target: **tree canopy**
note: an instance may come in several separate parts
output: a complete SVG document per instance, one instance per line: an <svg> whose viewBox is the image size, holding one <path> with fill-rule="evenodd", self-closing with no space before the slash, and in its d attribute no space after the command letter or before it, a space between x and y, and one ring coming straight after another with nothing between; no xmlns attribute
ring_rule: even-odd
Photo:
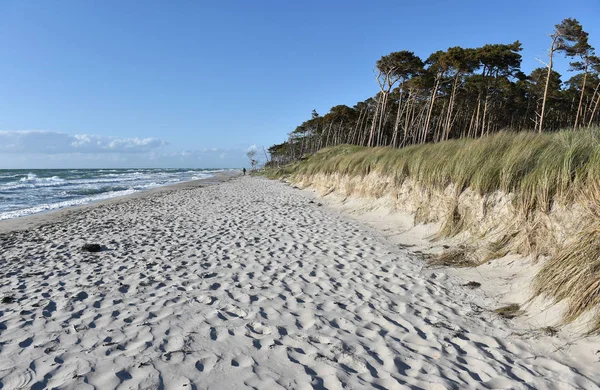
<svg viewBox="0 0 600 390"><path fill-rule="evenodd" d="M345 105L334 106L326 115L320 115L313 110L311 116L288 135L288 140L269 149L273 164L281 164L298 159L321 148L341 144L402 147L425 142L437 142L451 138L479 137L505 129L551 131L566 127L583 128L600 124L600 61L588 40L589 36L576 19L568 18L556 25L550 37L549 62L545 67L535 69L527 75L521 71L521 42L487 44L480 47L468 48L456 46L434 52L424 60L408 50L396 51L381 57L375 64L376 80L380 90L376 95L349 107ZM565 81L553 68L553 60L558 53L570 59L571 70L577 73Z"/></svg>

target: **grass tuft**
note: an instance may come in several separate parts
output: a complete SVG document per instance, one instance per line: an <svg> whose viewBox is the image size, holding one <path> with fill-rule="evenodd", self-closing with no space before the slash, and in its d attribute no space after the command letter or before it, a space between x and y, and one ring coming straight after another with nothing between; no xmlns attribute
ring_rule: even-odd
<svg viewBox="0 0 600 390"><path fill-rule="evenodd" d="M504 306L494 310L495 313L501 317L507 319L512 319L524 313L520 310L520 305L518 304L510 304L506 306Z"/></svg>
<svg viewBox="0 0 600 390"><path fill-rule="evenodd" d="M473 281L471 281L462 285L470 289L476 289L480 287L481 287L481 283Z"/></svg>
<svg viewBox="0 0 600 390"><path fill-rule="evenodd" d="M559 331L557 328L551 326L548 326L541 328L540 331L543 335L551 337L554 337L558 335Z"/></svg>
<svg viewBox="0 0 600 390"><path fill-rule="evenodd" d="M448 250L436 256L429 258L427 262L428 266L433 267L455 267L459 268L472 267L479 265L474 256L474 250L471 246L461 245L459 246Z"/></svg>
<svg viewBox="0 0 600 390"><path fill-rule="evenodd" d="M464 217L460 214L457 200L452 202L443 224L441 228L437 234L437 238L450 238L454 237L458 234L464 230L467 225Z"/></svg>
<svg viewBox="0 0 600 390"><path fill-rule="evenodd" d="M485 258L485 262L495 259L502 258L510 253L510 247L511 243L518 234L518 230L513 231L513 232L503 235L500 239L490 242L487 247L488 253Z"/></svg>
<svg viewBox="0 0 600 390"><path fill-rule="evenodd" d="M585 218L580 221L582 227L570 243L562 247L550 260L545 263L534 279L533 286L535 296L543 295L548 296L556 302L567 300L566 309L563 314L563 323L570 323L585 313L595 310L593 323L591 331L596 333L600 332L600 314L597 310L600 306L600 181L596 181L581 192L580 198L585 200L586 211Z"/></svg>

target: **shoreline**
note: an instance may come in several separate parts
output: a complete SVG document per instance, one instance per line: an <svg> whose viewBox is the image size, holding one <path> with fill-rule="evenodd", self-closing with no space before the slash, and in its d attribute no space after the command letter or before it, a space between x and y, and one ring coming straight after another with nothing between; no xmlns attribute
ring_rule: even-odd
<svg viewBox="0 0 600 390"><path fill-rule="evenodd" d="M180 189L204 187L221 183L229 180L233 178L241 176L241 172L234 170L228 170L214 173L211 177L161 186L140 191L130 194L118 196L111 198L94 201L81 205L76 205L9 219L0 220L0 234L9 233L13 231L34 228L37 226L57 222L62 219L68 218L71 213L78 213L83 212L90 208L99 207L109 204L119 203Z"/></svg>

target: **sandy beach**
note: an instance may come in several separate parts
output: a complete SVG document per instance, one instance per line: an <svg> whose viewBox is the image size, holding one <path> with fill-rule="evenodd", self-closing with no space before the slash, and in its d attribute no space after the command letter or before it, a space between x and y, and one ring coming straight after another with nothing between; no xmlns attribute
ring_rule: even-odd
<svg viewBox="0 0 600 390"><path fill-rule="evenodd" d="M202 183L187 183L97 204L0 223L0 388L5 389L351 389L371 388L384 389L596 389L600 383L597 353L586 349L584 340L574 347L553 336L525 334L514 322L499 317L491 311L496 303L479 290L468 289L459 277L442 269L425 268L420 254L389 239L377 229L333 209L307 191L297 189L281 182L252 177L225 177ZM102 244L103 251L91 254L80 249L86 243Z"/></svg>

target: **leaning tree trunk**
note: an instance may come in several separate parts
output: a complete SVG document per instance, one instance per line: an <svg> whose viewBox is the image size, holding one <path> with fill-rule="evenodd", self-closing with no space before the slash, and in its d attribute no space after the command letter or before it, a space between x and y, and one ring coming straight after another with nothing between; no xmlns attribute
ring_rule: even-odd
<svg viewBox="0 0 600 390"><path fill-rule="evenodd" d="M457 72L453 85L447 115L444 130L443 140L447 140L450 132L452 121L452 114L454 106L457 86L459 77L461 72Z"/></svg>
<svg viewBox="0 0 600 390"><path fill-rule="evenodd" d="M368 111L366 116L365 114L365 117L362 128L361 132L362 136L362 140L361 141L360 146L368 146L368 138L369 132L367 131L368 127L368 122L369 118Z"/></svg>
<svg viewBox="0 0 600 390"><path fill-rule="evenodd" d="M400 96L399 100L398 105L395 122L394 123L394 127L392 139L391 144L392 147L396 147L400 117L401 113L402 99L402 94L403 96L402 90L403 82L400 87Z"/></svg>
<svg viewBox="0 0 600 390"><path fill-rule="evenodd" d="M350 144L354 144L355 142L355 138L357 138L358 134L359 127L362 120L362 117L365 110L363 109L361 109L358 119L356 120L356 124L354 129L352 133L351 134L349 141Z"/></svg>
<svg viewBox="0 0 600 390"><path fill-rule="evenodd" d="M435 124L434 125L435 129L434 132L434 136L435 142L439 142L442 141L444 129L444 124L442 120L439 118L442 118L446 109L447 105L446 101L444 101L444 103L440 112L440 115L434 120Z"/></svg>
<svg viewBox="0 0 600 390"><path fill-rule="evenodd" d="M600 101L600 94L597 94L596 101L589 120L588 124L588 128L590 128L592 126L593 120L596 114ZM599 86L600 88L600 83L599 83L597 88L596 88L597 90Z"/></svg>
<svg viewBox="0 0 600 390"><path fill-rule="evenodd" d="M376 145L374 146L380 146L384 123L384 119L386 116L386 109L389 92L390 91L384 91L380 111L380 115L379 122L376 135Z"/></svg>
<svg viewBox="0 0 600 390"><path fill-rule="evenodd" d="M380 101L378 100L377 102L375 111L373 116L372 121L371 129L367 146L371 147L374 139L375 131L377 123L377 117L379 113L379 109Z"/></svg>
<svg viewBox="0 0 600 390"><path fill-rule="evenodd" d="M417 114L416 109L415 110L414 115L414 119L417 124L418 124L418 128L424 129L425 127L425 123L427 115L428 107L428 105L424 104ZM420 143L426 143L427 139L427 134L422 131L420 137L417 141Z"/></svg>
<svg viewBox="0 0 600 390"><path fill-rule="evenodd" d="M555 44L558 37L556 35L553 39L550 49L549 56L549 60L548 69L545 86L540 117L539 126L538 132L541 133L543 129L543 124L545 112L546 103L548 91L550 78L552 70L553 64L553 55L555 48Z"/></svg>
<svg viewBox="0 0 600 390"><path fill-rule="evenodd" d="M327 130L326 129L327 134L326 136L325 147L328 147L329 145L329 139L331 131L332 125L333 127L333 122L331 122Z"/></svg>
<svg viewBox="0 0 600 390"><path fill-rule="evenodd" d="M486 92L483 111L482 122L481 136L483 137L483 136L486 131L486 122L487 114L489 99L489 94L490 93ZM488 131L489 133L489 128ZM487 132L486 135L488 134Z"/></svg>
<svg viewBox="0 0 600 390"><path fill-rule="evenodd" d="M406 108L406 112L404 125L403 134L403 139L401 145L401 146L405 146L406 145L408 129L409 129L409 122L410 114L412 106L411 103L412 93L412 89L409 88L409 94L407 99Z"/></svg>
<svg viewBox="0 0 600 390"><path fill-rule="evenodd" d="M429 131L430 123L436 96L437 95L437 91L439 87L440 77L436 78L436 83L434 87L429 108L425 125L423 133L423 142L424 144L426 138Z"/></svg>
<svg viewBox="0 0 600 390"><path fill-rule="evenodd" d="M470 122L468 131L467 138L471 138L473 129L474 129L475 124L476 113L477 109L474 108L473 111ZM475 130L476 132L476 129Z"/></svg>
<svg viewBox="0 0 600 390"><path fill-rule="evenodd" d="M476 138L479 130L480 117L481 105L481 94L478 95L476 114L474 130L473 134L474 138Z"/></svg>
<svg viewBox="0 0 600 390"><path fill-rule="evenodd" d="M576 129L578 125L580 114L580 112L583 117L582 108L584 95L586 84L587 77L588 73L588 60L586 59L583 82L582 83L582 87L579 102L577 111L573 128ZM582 123L585 119L586 118L582 118Z"/></svg>

